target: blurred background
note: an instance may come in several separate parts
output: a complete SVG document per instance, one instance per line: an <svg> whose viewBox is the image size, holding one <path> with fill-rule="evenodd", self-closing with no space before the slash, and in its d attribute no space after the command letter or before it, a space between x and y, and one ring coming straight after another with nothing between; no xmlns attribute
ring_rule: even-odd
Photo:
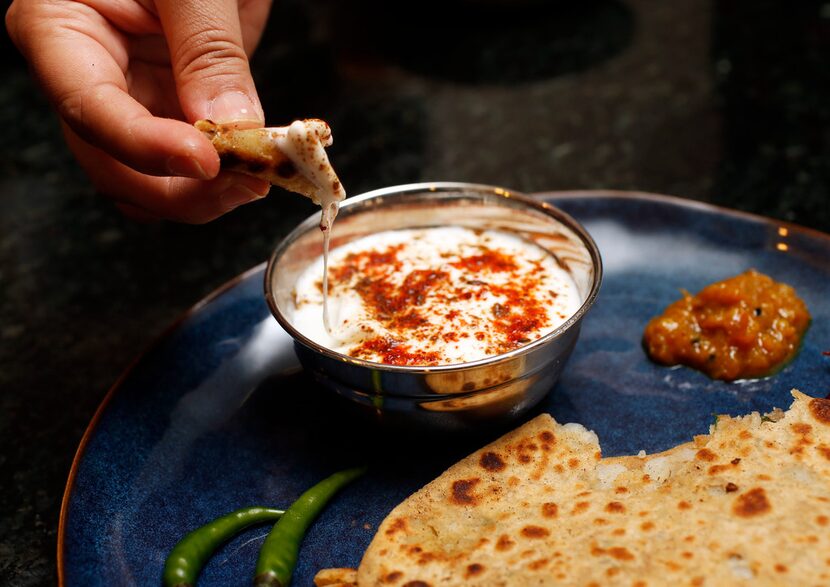
<svg viewBox="0 0 830 587"><path fill-rule="evenodd" d="M432 180L491 183L526 192L603 189L647 191L706 201L830 232L830 1L722 0L479 0L423 0L412 4L365 0L347 2L277 0L253 68L269 124L280 125L305 116L329 120L336 140L329 155L350 195L393 184ZM0 169L0 550L0 585L38 585L55 583L55 546L61 495L78 441L105 392L135 356L185 310L220 284L264 261L277 241L316 208L308 201L275 188L268 199L241 208L208 225L138 224L122 218L109 201L96 195L63 144L56 119L28 76L25 64L4 35L0 105Z"/></svg>

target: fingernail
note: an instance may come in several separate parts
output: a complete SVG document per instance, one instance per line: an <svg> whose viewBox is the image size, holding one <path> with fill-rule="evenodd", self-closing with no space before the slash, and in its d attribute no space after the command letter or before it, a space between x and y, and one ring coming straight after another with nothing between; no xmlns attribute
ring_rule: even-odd
<svg viewBox="0 0 830 587"><path fill-rule="evenodd" d="M264 196L243 185L236 184L218 196L223 206L227 211L233 209L243 204L262 198Z"/></svg>
<svg viewBox="0 0 830 587"><path fill-rule="evenodd" d="M251 122L262 123L263 119L260 109L256 106L248 96L242 92L236 91L223 93L210 103L209 118L216 123L243 122Z"/></svg>
<svg viewBox="0 0 830 587"><path fill-rule="evenodd" d="M197 160L186 156L171 156L167 161L167 167L168 171L171 175L188 177L200 179L207 179L209 178Z"/></svg>

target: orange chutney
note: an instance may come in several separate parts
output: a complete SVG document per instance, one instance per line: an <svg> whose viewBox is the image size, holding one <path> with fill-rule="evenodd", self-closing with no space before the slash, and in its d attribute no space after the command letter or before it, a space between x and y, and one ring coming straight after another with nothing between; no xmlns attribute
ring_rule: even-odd
<svg viewBox="0 0 830 587"><path fill-rule="evenodd" d="M653 318L645 329L643 343L648 355L656 362L668 365L683 364L702 371L714 379L731 380L762 377L771 374L796 354L802 337L810 322L809 310L792 287L753 270L707 286L694 296L683 290L683 297L670 305L661 316Z"/></svg>

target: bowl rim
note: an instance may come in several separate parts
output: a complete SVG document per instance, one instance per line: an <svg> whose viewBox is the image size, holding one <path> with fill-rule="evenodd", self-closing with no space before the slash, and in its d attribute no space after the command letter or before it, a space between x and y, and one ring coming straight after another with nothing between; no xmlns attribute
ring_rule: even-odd
<svg viewBox="0 0 830 587"><path fill-rule="evenodd" d="M278 306L272 284L278 261L290 245L302 235L319 226L320 213L316 212L302 222L280 241L268 259L264 276L264 291L267 304L273 316L284 330L297 342L330 359L377 371L411 374L431 374L461 371L508 362L548 344L577 324L593 305L599 293L603 277L603 266L599 249L594 240L585 228L566 212L546 202L534 199L526 194L502 187L484 184L440 181L403 184L376 189L342 200L340 209L346 209L383 196L424 192L456 191L472 195L485 194L520 202L527 207L542 212L560 222L575 233L589 253L594 271L590 289L583 303L568 319L552 331L533 341L510 351L469 362L427 366L392 365L364 360L339 353L321 345L305 336L294 327Z"/></svg>

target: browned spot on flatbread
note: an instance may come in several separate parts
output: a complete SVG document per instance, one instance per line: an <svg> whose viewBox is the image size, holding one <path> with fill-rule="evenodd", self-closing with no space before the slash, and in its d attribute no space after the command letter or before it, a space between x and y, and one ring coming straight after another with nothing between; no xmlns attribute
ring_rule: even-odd
<svg viewBox="0 0 830 587"><path fill-rule="evenodd" d="M827 526L828 524L828 517L824 515L818 515L816 519L817 524L821 526Z"/></svg>
<svg viewBox="0 0 830 587"><path fill-rule="evenodd" d="M474 577L481 574L485 570L484 566L478 563L473 563L467 566L465 574L466 578Z"/></svg>
<svg viewBox="0 0 830 587"><path fill-rule="evenodd" d="M551 444L555 443L556 438L554 434L550 431L544 431L539 434L539 439L543 442Z"/></svg>
<svg viewBox="0 0 830 587"><path fill-rule="evenodd" d="M788 571L788 567L786 565L780 564L776 564L774 567L775 571L779 573L785 573Z"/></svg>
<svg viewBox="0 0 830 587"><path fill-rule="evenodd" d="M730 482L726 484L725 488L725 492L729 493L734 492L738 490L738 486L735 484L731 482Z"/></svg>
<svg viewBox="0 0 830 587"><path fill-rule="evenodd" d="M568 464L570 468L574 469L578 467L580 463L579 459L575 458L571 458L570 460L569 458Z"/></svg>
<svg viewBox="0 0 830 587"><path fill-rule="evenodd" d="M696 457L698 460L702 460L710 462L715 460L717 458L715 454L707 448L703 448L696 453Z"/></svg>
<svg viewBox="0 0 830 587"><path fill-rule="evenodd" d="M558 504L551 502L547 502L542 504L541 508L542 510L542 515L547 518L555 518L558 513Z"/></svg>
<svg viewBox="0 0 830 587"><path fill-rule="evenodd" d="M287 160L282 160L276 167L275 171L277 175L283 178L288 179L295 176L298 172L295 166L291 161Z"/></svg>
<svg viewBox="0 0 830 587"><path fill-rule="evenodd" d="M733 506L733 512L740 517L752 517L764 514L771 510L771 506L767 498L766 493L763 488L754 488L739 496L736 500Z"/></svg>
<svg viewBox="0 0 830 587"><path fill-rule="evenodd" d="M533 525L529 525L522 528L521 533L524 536L528 538L542 538L546 537L550 535L550 531L546 528L539 526Z"/></svg>
<svg viewBox="0 0 830 587"><path fill-rule="evenodd" d="M245 161L239 157L236 153L229 151L219 151L220 164L222 168L231 168L238 167L245 164Z"/></svg>
<svg viewBox="0 0 830 587"><path fill-rule="evenodd" d="M608 525L609 523L607 519L603 518L596 518L593 523L596 525Z"/></svg>
<svg viewBox="0 0 830 587"><path fill-rule="evenodd" d="M406 531L407 527L407 521L403 518L396 518L390 525L386 530L385 533L387 536L391 536L400 531Z"/></svg>
<svg viewBox="0 0 830 587"><path fill-rule="evenodd" d="M617 536L622 536L626 534L626 529L624 528L617 528L612 531L612 535Z"/></svg>
<svg viewBox="0 0 830 587"><path fill-rule="evenodd" d="M613 547L605 549L594 545L591 551L591 555L598 556L607 555L618 560L633 560L634 556L629 550L624 547Z"/></svg>
<svg viewBox="0 0 830 587"><path fill-rule="evenodd" d="M692 508L690 507L692 507L690 503L684 500L678 501L677 508L681 510L687 510Z"/></svg>
<svg viewBox="0 0 830 587"><path fill-rule="evenodd" d="M531 456L525 453L522 453L518 455L518 459L521 463L526 464L530 462L531 462L532 458Z"/></svg>
<svg viewBox="0 0 830 587"><path fill-rule="evenodd" d="M624 513L626 510L625 506L621 502L615 501L611 501L606 505L605 510L610 513Z"/></svg>
<svg viewBox="0 0 830 587"><path fill-rule="evenodd" d="M250 155L246 156L234 151L223 150L218 151L221 167L225 169L238 170L244 170L250 173L259 174L267 168L268 161Z"/></svg>
<svg viewBox="0 0 830 587"><path fill-rule="evenodd" d="M830 399L814 398L809 402L809 407L813 417L821 423L830 425Z"/></svg>
<svg viewBox="0 0 830 587"><path fill-rule="evenodd" d="M573 508L572 511L573 514L578 514L583 512L587 510L590 506L590 502L581 501L576 503Z"/></svg>
<svg viewBox="0 0 830 587"><path fill-rule="evenodd" d="M527 565L530 570L539 570L545 567L548 563L548 559L544 558L533 561Z"/></svg>
<svg viewBox="0 0 830 587"><path fill-rule="evenodd" d="M817 449L826 459L830 460L830 446L829 446L822 444L817 447Z"/></svg>
<svg viewBox="0 0 830 587"><path fill-rule="evenodd" d="M481 478L472 478L468 479L453 481L450 499L453 503L460 505L474 505L478 503L478 496L474 495L473 492L474 488L481 482Z"/></svg>
<svg viewBox="0 0 830 587"><path fill-rule="evenodd" d="M532 452L538 450L538 445L529 438L524 438L519 442L517 446L517 450L521 452L528 451Z"/></svg>
<svg viewBox="0 0 830 587"><path fill-rule="evenodd" d="M794 432L798 434L804 435L809 434L812 430L812 425L800 422L798 422L791 425Z"/></svg>
<svg viewBox="0 0 830 587"><path fill-rule="evenodd" d="M399 581L403 577L403 573L399 571L392 571L384 576L382 579L382 582L387 583L393 583Z"/></svg>
<svg viewBox="0 0 830 587"><path fill-rule="evenodd" d="M648 522L643 522L641 525L641 529L645 531L649 531L653 529L654 529L655 526L653 522L647 521Z"/></svg>
<svg viewBox="0 0 830 587"><path fill-rule="evenodd" d="M619 486L615 488L615 493L620 494L624 494L629 492L628 488L621 486Z"/></svg>
<svg viewBox="0 0 830 587"><path fill-rule="evenodd" d="M496 452L488 451L481 455L480 462L480 466L485 469L492 472L496 472L504 470L507 467L504 461Z"/></svg>
<svg viewBox="0 0 830 587"><path fill-rule="evenodd" d="M404 586L401 587L430 587L432 586L428 583L424 581L418 580L413 580L415 581L410 581L402 585Z"/></svg>
<svg viewBox="0 0 830 587"><path fill-rule="evenodd" d="M515 545L515 541L513 541L508 535L504 534L498 538L496 545L496 549L499 551L505 551L511 549Z"/></svg>

